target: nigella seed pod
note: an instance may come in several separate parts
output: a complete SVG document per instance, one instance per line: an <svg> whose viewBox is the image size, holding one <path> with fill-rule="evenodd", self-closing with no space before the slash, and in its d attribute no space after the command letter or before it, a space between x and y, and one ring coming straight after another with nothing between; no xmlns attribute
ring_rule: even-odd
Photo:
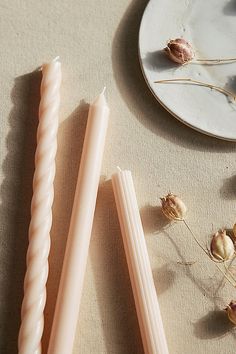
<svg viewBox="0 0 236 354"><path fill-rule="evenodd" d="M233 233L235 240L236 238L236 222L233 227Z"/></svg>
<svg viewBox="0 0 236 354"><path fill-rule="evenodd" d="M229 260L233 257L235 251L234 244L231 238L227 235L225 230L221 230L219 231L213 235L211 242L210 248L212 257L217 261L221 261L221 262Z"/></svg>
<svg viewBox="0 0 236 354"><path fill-rule="evenodd" d="M229 305L227 305L226 309L225 309L227 313L229 319L232 323L236 325L236 301L234 300L232 300Z"/></svg>
<svg viewBox="0 0 236 354"><path fill-rule="evenodd" d="M184 220L187 210L187 208L183 201L177 196L171 193L168 194L168 195L162 198L161 197L162 210L163 214L169 219L172 220L180 221Z"/></svg>
<svg viewBox="0 0 236 354"><path fill-rule="evenodd" d="M190 61L194 58L195 54L191 44L184 39L182 38L176 38L178 39L171 40L167 43L167 47L164 50L170 59L176 63L180 64L184 64Z"/></svg>

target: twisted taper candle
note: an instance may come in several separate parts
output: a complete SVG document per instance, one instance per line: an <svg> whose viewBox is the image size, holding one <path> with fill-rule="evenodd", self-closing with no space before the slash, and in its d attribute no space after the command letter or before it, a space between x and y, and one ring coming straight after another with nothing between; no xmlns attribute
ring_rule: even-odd
<svg viewBox="0 0 236 354"><path fill-rule="evenodd" d="M35 157L35 169L33 181L33 195L31 205L31 220L29 230L29 244L27 254L27 268L24 283L24 297L21 312L21 324L18 341L19 354L41 354L41 340L44 324L44 318L43 314L46 300L46 283L48 275L48 258L50 247L50 232L52 221L52 206L54 195L53 183L55 174L55 158L57 147L58 114L60 98L59 91L61 80L61 65L57 58L51 62L42 66L41 99L39 109L39 123L37 131L37 145Z"/></svg>

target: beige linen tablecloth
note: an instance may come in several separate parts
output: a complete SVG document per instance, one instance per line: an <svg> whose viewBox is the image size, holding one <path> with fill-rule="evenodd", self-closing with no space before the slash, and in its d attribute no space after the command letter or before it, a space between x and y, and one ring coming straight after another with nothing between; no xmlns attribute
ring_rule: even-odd
<svg viewBox="0 0 236 354"><path fill-rule="evenodd" d="M111 114L88 263L74 349L74 353L89 354L138 354L143 352L133 299L111 185L109 178L118 165L132 171L146 236L147 245L169 346L170 354L235 354L235 334L222 309L232 298L236 298L236 291L221 282L221 275L196 246L184 225L180 223L167 227L166 221L160 213L159 197L171 191L181 195L189 209L188 222L204 244L212 232L223 226L230 227L235 222L236 179L235 144L221 141L201 135L180 123L162 108L151 95L141 74L137 53L138 26L147 1L107 0L36 1L4 0L0 4L0 22L1 64L0 69L1 103L0 107L1 127L1 161L0 218L1 232L0 265L0 353L5 354L16 354L27 243L27 233L30 217L30 207L39 96L40 72L34 72L42 63L60 55L63 73L54 206L47 305L45 311L45 331L43 339L44 354L48 343L69 223L89 104L106 84ZM196 262L190 266L182 264L190 261Z"/></svg>

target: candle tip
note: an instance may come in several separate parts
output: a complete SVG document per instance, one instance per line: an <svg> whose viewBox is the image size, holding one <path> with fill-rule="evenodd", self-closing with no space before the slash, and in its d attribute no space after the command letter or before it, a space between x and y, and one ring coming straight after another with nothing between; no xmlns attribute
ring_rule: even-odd
<svg viewBox="0 0 236 354"><path fill-rule="evenodd" d="M102 91L97 97L93 103L93 105L105 105L107 106L106 98L104 94L104 93L106 90L106 86L105 86Z"/></svg>
<svg viewBox="0 0 236 354"><path fill-rule="evenodd" d="M61 58L58 56L57 56L51 61L56 62Z"/></svg>
<svg viewBox="0 0 236 354"><path fill-rule="evenodd" d="M60 64L59 60L60 58L61 57L57 56L50 62L47 62L42 65L38 68L38 71L42 71L44 66L49 64L52 63L59 63Z"/></svg>
<svg viewBox="0 0 236 354"><path fill-rule="evenodd" d="M118 166L116 166L120 173L121 172L122 172L121 168Z"/></svg>

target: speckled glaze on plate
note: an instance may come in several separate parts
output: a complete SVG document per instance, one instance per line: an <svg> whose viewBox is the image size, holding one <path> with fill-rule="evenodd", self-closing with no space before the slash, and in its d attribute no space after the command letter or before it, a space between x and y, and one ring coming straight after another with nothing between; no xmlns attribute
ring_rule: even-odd
<svg viewBox="0 0 236 354"><path fill-rule="evenodd" d="M190 78L202 81L222 87L236 93L236 62L228 64L212 65L202 65L191 63L183 66L179 66L169 60L162 49L166 46L167 40L182 37L186 39L193 45L197 58L219 58L236 57L236 0L223 0L219 1L213 0L150 0L144 12L140 27L139 38L139 51L141 67L147 83L157 100L173 115L187 125L206 134L227 140L236 141L236 104L225 95L211 89L189 84L154 84L156 80L179 78Z"/></svg>

